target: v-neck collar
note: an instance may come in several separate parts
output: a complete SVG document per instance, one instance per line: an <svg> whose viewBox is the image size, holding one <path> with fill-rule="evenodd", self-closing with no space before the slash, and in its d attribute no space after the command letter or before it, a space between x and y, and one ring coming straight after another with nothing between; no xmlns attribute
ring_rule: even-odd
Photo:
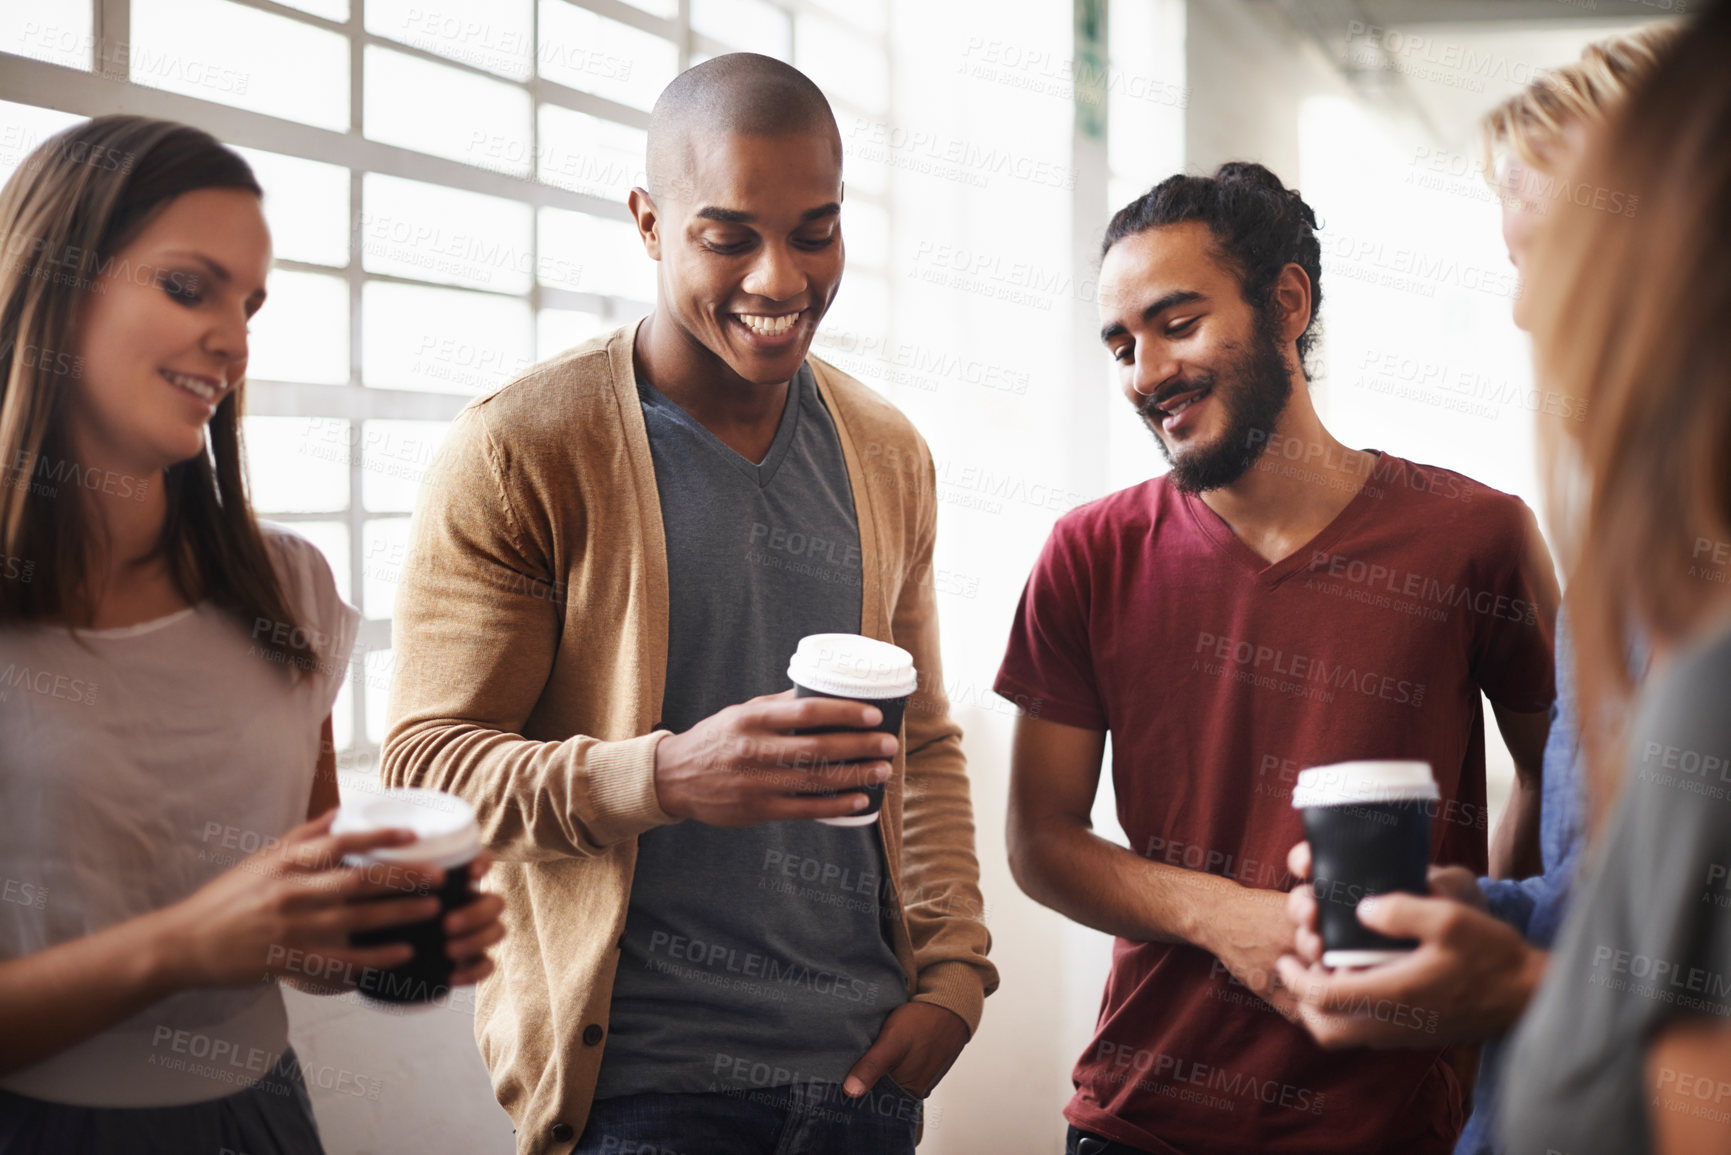
<svg viewBox="0 0 1731 1155"><path fill-rule="evenodd" d="M1264 587L1271 589L1307 566L1309 558L1318 552L1325 552L1356 526L1371 509L1381 487L1372 484L1375 475L1397 460L1378 450L1364 450L1377 456L1377 465L1348 503L1322 530L1278 561L1271 563L1237 536L1223 518L1196 495L1185 493L1178 494L1194 523L1220 550L1229 555Z"/></svg>
<svg viewBox="0 0 1731 1155"><path fill-rule="evenodd" d="M639 378L639 384L659 404L664 406L673 417L731 465L762 489L768 488L791 449L797 429L803 390L809 386L810 368L803 363L790 382L776 434L762 462L754 463L724 442L688 412L653 386L647 379Z"/></svg>

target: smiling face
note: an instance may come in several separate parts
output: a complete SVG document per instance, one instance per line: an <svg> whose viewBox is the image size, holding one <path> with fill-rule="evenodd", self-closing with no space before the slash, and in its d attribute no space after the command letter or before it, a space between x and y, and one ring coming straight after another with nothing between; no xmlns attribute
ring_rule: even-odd
<svg viewBox="0 0 1731 1155"><path fill-rule="evenodd" d="M72 442L82 460L145 477L203 452L205 425L245 373L248 354L247 323L263 302L272 246L257 196L238 189L204 189L182 194L162 208L131 243L118 252L86 300L78 338L81 371L69 410Z"/></svg>
<svg viewBox="0 0 1731 1155"><path fill-rule="evenodd" d="M1103 258L1100 280L1101 337L1118 366L1120 388L1154 435L1171 466L1170 482L1184 491L1199 492L1232 484L1245 472L1263 450L1290 396L1292 385L1282 326L1291 327L1292 319L1263 318L1244 297L1236 273L1219 256L1207 223L1189 221L1134 233L1116 242Z"/></svg>
<svg viewBox="0 0 1731 1155"><path fill-rule="evenodd" d="M649 255L660 262L657 319L670 320L692 345L708 353L706 371L727 370L736 378L756 384L778 384L790 380L807 355L816 328L833 299L843 272L844 253L839 220L842 193L840 149L831 131L816 130L770 136L718 133L706 138L693 134L684 166L674 181L651 196L634 191L632 204Z"/></svg>

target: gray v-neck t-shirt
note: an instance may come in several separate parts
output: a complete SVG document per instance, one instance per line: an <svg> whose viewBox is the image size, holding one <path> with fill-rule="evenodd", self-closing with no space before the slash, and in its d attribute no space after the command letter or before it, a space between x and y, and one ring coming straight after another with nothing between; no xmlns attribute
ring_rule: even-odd
<svg viewBox="0 0 1731 1155"><path fill-rule="evenodd" d="M888 920L898 916L877 827L838 828L803 820L724 830L688 820L642 834L611 1007L609 1032L596 1098L646 1092L703 1092L840 1081L873 1041L888 1011L906 1001L904 977L887 939ZM806 365L792 380L778 431L764 460L754 465L641 378L638 387L656 474L667 549L670 603L668 671L660 726L680 733L729 705L790 688L787 661L803 635L860 631L863 570L856 510L837 431Z"/></svg>

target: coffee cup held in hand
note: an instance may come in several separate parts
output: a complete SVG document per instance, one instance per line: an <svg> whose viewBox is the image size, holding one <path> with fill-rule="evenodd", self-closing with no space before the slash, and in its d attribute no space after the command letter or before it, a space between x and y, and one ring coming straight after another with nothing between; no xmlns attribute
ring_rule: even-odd
<svg viewBox="0 0 1731 1155"><path fill-rule="evenodd" d="M403 886L359 901L382 901L402 898L414 888L411 864L443 867L446 877L436 892L441 904L437 916L417 923L352 933L352 946L367 947L406 942L415 950L410 961L393 969L367 971L356 985L365 996L385 1003L428 1003L446 995L457 963L446 954L445 916L479 897L471 885L470 866L482 847L473 809L461 798L437 791L413 788L392 788L344 802L331 826L334 834L360 833L399 827L415 831L416 842L345 856L346 865L368 868L368 874L388 882L393 872Z"/></svg>
<svg viewBox="0 0 1731 1155"><path fill-rule="evenodd" d="M828 697L849 699L879 707L883 719L873 730L899 737L907 701L917 687L917 675L911 654L897 646L859 635L838 633L809 635L801 640L787 670L798 697ZM884 784L880 783L836 791L814 792L815 797L834 797L848 793L863 793L869 801L866 807L853 815L817 820L835 826L863 826L875 822L882 805ZM827 733L855 729L850 727L825 727L795 731L802 734Z"/></svg>
<svg viewBox="0 0 1731 1155"><path fill-rule="evenodd" d="M1305 831L1310 846L1318 928L1324 946L1323 965L1330 967L1363 967L1396 959L1417 946L1416 940L1391 938L1365 927L1356 917L1357 902L1366 897L1399 891L1426 895L1432 812L1439 793L1428 762L1387 760L1347 762L1310 768L1299 773L1291 804L1302 812Z"/></svg>

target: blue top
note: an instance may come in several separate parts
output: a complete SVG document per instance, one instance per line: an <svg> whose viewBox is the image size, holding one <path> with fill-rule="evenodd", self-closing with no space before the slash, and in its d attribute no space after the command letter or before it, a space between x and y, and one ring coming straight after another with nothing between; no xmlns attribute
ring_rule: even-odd
<svg viewBox="0 0 1731 1155"><path fill-rule="evenodd" d="M1480 879L1479 884L1493 914L1522 932L1530 943L1548 950L1565 915L1577 858L1585 841L1580 770L1581 753L1571 639L1566 614L1559 613L1555 638L1556 699L1551 712L1551 724L1543 756L1540 837L1544 873L1520 880Z"/></svg>
<svg viewBox="0 0 1731 1155"><path fill-rule="evenodd" d="M1520 880L1480 879L1479 883L1492 913L1521 932L1531 945L1549 950L1566 913L1577 861L1585 842L1579 728L1571 637L1566 613L1559 612L1555 637L1556 697L1542 763L1540 838L1544 873ZM1472 1112L1458 1140L1454 1155L1493 1155L1498 1096L1507 1043L1505 1036L1483 1042Z"/></svg>

